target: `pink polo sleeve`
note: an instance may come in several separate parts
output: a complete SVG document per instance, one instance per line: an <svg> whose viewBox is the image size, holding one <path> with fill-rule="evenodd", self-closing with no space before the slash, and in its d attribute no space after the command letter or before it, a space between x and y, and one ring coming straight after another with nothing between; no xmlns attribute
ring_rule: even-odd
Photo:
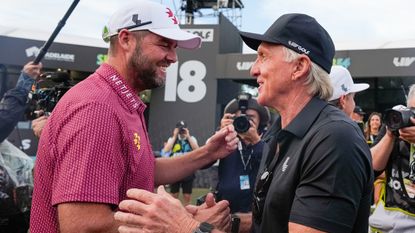
<svg viewBox="0 0 415 233"><path fill-rule="evenodd" d="M123 124L112 108L106 104L102 103L85 103L79 106L71 107L71 111L62 115L65 119L61 119L57 131L53 155L58 156L55 166L52 199L52 204L54 205L65 202L90 202L114 204L115 205L119 203L120 199L119 187L122 185L125 162L123 147L124 141L122 130Z"/></svg>

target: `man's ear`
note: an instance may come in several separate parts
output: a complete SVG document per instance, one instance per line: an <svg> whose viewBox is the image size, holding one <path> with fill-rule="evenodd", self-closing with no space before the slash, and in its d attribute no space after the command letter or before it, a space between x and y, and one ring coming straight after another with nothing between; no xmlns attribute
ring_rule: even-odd
<svg viewBox="0 0 415 233"><path fill-rule="evenodd" d="M128 30L124 29L120 31L118 35L118 43L121 48L129 51L130 45L131 47L134 39L132 35Z"/></svg>
<svg viewBox="0 0 415 233"><path fill-rule="evenodd" d="M294 71L292 77L293 80L296 80L303 77L307 77L311 69L311 61L309 57L305 55L300 55L300 57L295 61L294 62Z"/></svg>
<svg viewBox="0 0 415 233"><path fill-rule="evenodd" d="M346 99L346 95L341 95L339 99L339 106L342 111L345 107Z"/></svg>

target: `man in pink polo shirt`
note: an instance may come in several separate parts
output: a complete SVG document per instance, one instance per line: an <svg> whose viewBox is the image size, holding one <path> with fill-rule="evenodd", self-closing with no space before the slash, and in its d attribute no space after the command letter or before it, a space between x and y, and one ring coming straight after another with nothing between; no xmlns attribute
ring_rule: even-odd
<svg viewBox="0 0 415 233"><path fill-rule="evenodd" d="M30 228L30 233L67 232L117 232L119 224L113 217L119 202L127 198L126 191L131 188L153 191L154 185L172 183L187 176L203 166L227 155L236 148L238 140L232 127L225 128L211 137L207 144L183 157L154 159L153 153L148 136L143 113L146 107L137 94L143 90L158 87L165 83L167 66L177 61L176 47L195 49L200 47L201 39L193 34L180 30L177 19L169 8L154 2L146 1L138 1L117 11L111 18L108 25L104 30L103 38L110 43L107 62L99 67L95 73L69 90L54 109L41 135L35 169L35 176ZM207 220L213 213L217 220L210 222L224 228L227 224L219 221L229 214L228 203L223 201L191 211L199 222Z"/></svg>

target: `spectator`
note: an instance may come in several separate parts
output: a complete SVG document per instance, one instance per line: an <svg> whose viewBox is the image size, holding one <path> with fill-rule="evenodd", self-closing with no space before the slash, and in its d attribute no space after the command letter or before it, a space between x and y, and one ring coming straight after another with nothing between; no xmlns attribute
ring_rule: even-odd
<svg viewBox="0 0 415 233"><path fill-rule="evenodd" d="M33 62L28 62L23 68L15 87L6 92L0 103L0 193L0 232L13 232L18 233L27 231L29 227L29 217L30 211L20 207L18 202L22 199L28 200L31 196L29 192L21 193L20 191L30 186L25 182L20 182L16 179L24 176L24 174L16 174L16 171L21 172L32 164L27 163L26 157L22 159L18 156L28 156L6 140L25 112L28 94L40 73L42 67L41 63L35 65ZM15 167L10 167L10 164L15 165ZM17 164L21 167L16 168ZM33 186L32 182L29 189Z"/></svg>
<svg viewBox="0 0 415 233"><path fill-rule="evenodd" d="M356 108L354 99L355 93L365 90L369 87L369 84L363 83L355 84L348 70L341 66L336 65L332 67L330 74L330 78L333 86L333 96L329 99L330 103L342 110L347 115L353 119L353 115ZM363 119L354 120L358 125L362 133L364 133L364 124Z"/></svg>
<svg viewBox="0 0 415 233"><path fill-rule="evenodd" d="M365 130L366 132L366 125L364 121L364 117L366 113L363 110L360 106L356 106L352 114L352 119L358 124L364 134Z"/></svg>
<svg viewBox="0 0 415 233"><path fill-rule="evenodd" d="M356 105L352 114L352 119L357 122L364 122L364 117L366 113L363 110L360 106Z"/></svg>
<svg viewBox="0 0 415 233"><path fill-rule="evenodd" d="M355 108L355 103L354 99L355 93L365 90L369 88L369 84L363 83L354 84L352 77L347 69L341 66L335 65L331 68L330 79L333 86L333 94L329 100L334 106L336 106L345 112L346 115L352 118L352 115Z"/></svg>
<svg viewBox="0 0 415 233"><path fill-rule="evenodd" d="M127 190L133 188L143 191L154 192L154 185L172 183L185 177L202 167L225 156L235 149L238 140L232 127L228 127L216 133L207 144L185 156L170 158L155 158L149 141L144 116L145 105L137 94L144 90L159 87L165 83L167 66L177 61L176 47L191 49L200 48L201 38L193 34L180 30L175 16L166 6L150 1L135 1L116 12L110 19L108 26L104 28L103 38L110 42L107 62L101 65L93 74L70 89L59 101L49 117L41 135L36 161L30 232L34 233L53 232L113 232L122 231L130 226L120 226L122 222L114 219L114 212L121 201L127 199ZM226 201L216 203L212 201L191 211L194 216L186 212L187 221L183 221L175 227L197 228L200 223L205 221L224 229L230 221L215 222L216 219L229 219L229 209ZM164 221L170 221L168 218L156 223L165 226ZM127 210L121 205L121 210ZM180 210L185 208L178 205Z"/></svg>
<svg viewBox="0 0 415 233"><path fill-rule="evenodd" d="M226 105L220 127L223 128L234 123L234 119L241 116L243 108L244 114L249 118L250 128L244 127L247 131L238 133L239 141L238 149L225 158L220 160L218 170L218 174L219 181L216 190L217 194L217 198L229 201L231 213L236 214L240 219L239 232L249 232L252 224L252 194L262 155L264 143L261 139L262 133L269 121L270 114L267 108L259 105L256 100L246 93L244 93L232 100Z"/></svg>
<svg viewBox="0 0 415 233"><path fill-rule="evenodd" d="M384 170L386 179L383 185L380 198L375 210L369 219L372 230L382 232L413 232L415 224L415 177L414 154L415 132L415 126L409 126L394 131L384 124L380 131L371 150L373 161L373 165L376 175L381 174ZM409 91L407 102L407 108L415 108L415 85L411 85ZM415 125L415 118L410 117L411 125Z"/></svg>
<svg viewBox="0 0 415 233"><path fill-rule="evenodd" d="M42 66L42 63L37 64L33 64L33 62L28 62L23 68L16 85L16 87L6 92L2 99L0 103L0 142L4 141L9 135L12 132L18 121L23 115L26 109L26 105L29 91L30 91L37 77L39 77Z"/></svg>
<svg viewBox="0 0 415 233"><path fill-rule="evenodd" d="M199 146L196 138L191 135L186 123L183 121L178 121L173 131L173 135L168 139L163 151L171 151L170 157L183 156L189 152L198 148ZM195 177L194 173L181 180L170 185L170 191L175 198L179 198L180 188L182 188L183 197L183 201L184 205L190 205L193 183Z"/></svg>
<svg viewBox="0 0 415 233"><path fill-rule="evenodd" d="M371 146L376 139L379 133L379 131L382 125L382 117L381 113L376 112L372 112L369 117L367 123L367 127L365 133L365 137L369 146Z"/></svg>
<svg viewBox="0 0 415 233"><path fill-rule="evenodd" d="M280 116L263 138L266 142L264 153L254 193L253 222L253 232L367 232L373 177L369 149L360 130L350 117L326 102L329 98L333 99L340 98L340 105L345 99L353 101L353 94L333 91L329 74L335 50L334 45L328 33L314 18L303 14L287 14L280 17L263 35L241 32L242 38L247 45L258 52L257 58L251 69L251 75L256 77L259 87L258 103L277 110ZM348 82L347 92L357 92ZM343 108L349 109L346 103Z"/></svg>
<svg viewBox="0 0 415 233"><path fill-rule="evenodd" d="M161 148L159 153L160 155L160 157L170 157L171 153L171 151L164 151L164 147L166 146L167 142L168 141L164 141L163 143L163 147Z"/></svg>

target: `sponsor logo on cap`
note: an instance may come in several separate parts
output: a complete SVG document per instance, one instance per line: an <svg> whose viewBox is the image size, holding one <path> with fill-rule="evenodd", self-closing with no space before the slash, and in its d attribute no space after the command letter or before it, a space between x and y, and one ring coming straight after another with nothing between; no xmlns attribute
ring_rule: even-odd
<svg viewBox="0 0 415 233"><path fill-rule="evenodd" d="M302 46L293 41L289 40L291 41L288 41L288 44L293 47L305 54L307 55L311 52Z"/></svg>
<svg viewBox="0 0 415 233"><path fill-rule="evenodd" d="M341 89L345 92L347 92L349 89L344 85L346 84L342 84L341 87Z"/></svg>
<svg viewBox="0 0 415 233"><path fill-rule="evenodd" d="M178 24L178 19L177 21L176 15L175 17L171 9L170 8L166 8L167 10L167 12L166 12L169 18L171 18L174 24Z"/></svg>

